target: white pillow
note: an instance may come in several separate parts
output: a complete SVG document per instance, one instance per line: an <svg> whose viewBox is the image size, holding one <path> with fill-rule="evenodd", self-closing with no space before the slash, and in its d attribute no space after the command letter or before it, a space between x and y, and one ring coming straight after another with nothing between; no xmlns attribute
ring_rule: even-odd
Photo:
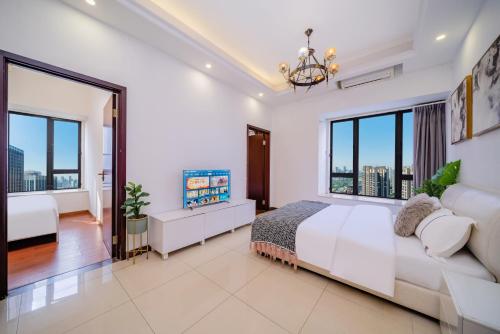
<svg viewBox="0 0 500 334"><path fill-rule="evenodd" d="M475 224L474 220L468 217L455 216L449 209L442 208L434 212L425 218L417 227L415 233L422 243L428 255L440 257L449 257L465 246L470 236L473 224Z"/></svg>
<svg viewBox="0 0 500 334"><path fill-rule="evenodd" d="M431 197L432 202L433 200L435 210L441 209L442 207L441 203L439 199L440 198L435 197Z"/></svg>

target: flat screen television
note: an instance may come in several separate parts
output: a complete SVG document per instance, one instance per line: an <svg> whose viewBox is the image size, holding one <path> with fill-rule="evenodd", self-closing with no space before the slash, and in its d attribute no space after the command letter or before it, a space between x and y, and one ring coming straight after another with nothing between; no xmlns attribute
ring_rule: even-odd
<svg viewBox="0 0 500 334"><path fill-rule="evenodd" d="M230 197L230 170L183 170L183 208L193 208L221 202L229 201Z"/></svg>

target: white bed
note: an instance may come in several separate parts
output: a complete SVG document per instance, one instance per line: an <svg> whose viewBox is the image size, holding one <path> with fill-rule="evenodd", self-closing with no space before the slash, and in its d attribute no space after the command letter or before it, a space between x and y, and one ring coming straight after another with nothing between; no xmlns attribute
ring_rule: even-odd
<svg viewBox="0 0 500 334"><path fill-rule="evenodd" d="M58 240L59 218L57 203L53 197L48 195L23 195L8 197L8 242L34 237L52 234L56 234L56 240Z"/></svg>
<svg viewBox="0 0 500 334"><path fill-rule="evenodd" d="M437 291L443 291L443 283L441 271L443 269L459 272L464 274L494 282L495 278L477 258L466 248L461 250L449 258L441 258L437 259L427 256L420 241L415 235L407 238L396 236L396 278L403 281L425 288Z"/></svg>
<svg viewBox="0 0 500 334"><path fill-rule="evenodd" d="M500 196L458 184L448 188L441 198L442 204L456 214L473 218L477 224L466 247L449 258L434 258L427 256L419 239L414 236L407 238L395 236L393 244L387 241L379 242L366 241L367 237L375 240L380 237L385 238L386 232L380 234L366 223L357 221L357 231L347 236L348 241L376 251L377 256L371 256L366 249L349 248L357 254L351 255L344 251L339 255L338 243L347 237L336 238L342 233L338 223L331 224L332 220L336 221L349 214L351 209L345 206L335 205L321 211L302 222L297 231L296 242L296 251L300 266L345 283L439 319L439 301L443 291L442 270L446 269L459 272L490 281L496 281L500 276ZM380 225L383 230L387 230L387 212L378 213L371 208L368 213L373 217L366 220ZM340 257L343 266L349 271L346 276L345 271L335 273L335 266L339 263L334 257ZM393 282L393 290L387 289L387 282ZM389 256L394 247L394 257ZM359 280L364 275L369 279ZM382 247L383 243L388 243L387 247ZM365 257L364 262L358 259Z"/></svg>

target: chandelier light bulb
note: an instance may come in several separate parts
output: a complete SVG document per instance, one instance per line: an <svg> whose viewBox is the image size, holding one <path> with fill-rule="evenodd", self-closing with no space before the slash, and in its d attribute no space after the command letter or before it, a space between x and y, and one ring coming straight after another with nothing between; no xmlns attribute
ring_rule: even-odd
<svg viewBox="0 0 500 334"><path fill-rule="evenodd" d="M285 62L283 62L279 64L278 69L279 67L279 72L283 74L287 72L289 68L289 65Z"/></svg>
<svg viewBox="0 0 500 334"><path fill-rule="evenodd" d="M322 75L318 75L313 79L318 82L319 82L323 80L324 78L324 76Z"/></svg>
<svg viewBox="0 0 500 334"><path fill-rule="evenodd" d="M339 70L339 65L335 63L333 63L328 66L328 72L332 74L336 74Z"/></svg>
<svg viewBox="0 0 500 334"><path fill-rule="evenodd" d="M298 52L298 57L301 61L302 60L309 56L309 49L306 47L301 47Z"/></svg>
<svg viewBox="0 0 500 334"><path fill-rule="evenodd" d="M324 57L326 61L332 61L336 56L336 49L334 48L328 48L325 52Z"/></svg>

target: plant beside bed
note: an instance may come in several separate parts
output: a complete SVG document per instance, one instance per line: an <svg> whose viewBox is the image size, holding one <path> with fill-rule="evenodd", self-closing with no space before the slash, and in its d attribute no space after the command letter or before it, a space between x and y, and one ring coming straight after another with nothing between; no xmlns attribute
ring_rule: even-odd
<svg viewBox="0 0 500 334"><path fill-rule="evenodd" d="M457 180L460 169L461 160L457 160L449 163L438 169L434 176L430 179L424 181L421 187L416 189L417 194L425 193L432 197L442 198L441 196L448 186L455 184Z"/></svg>

